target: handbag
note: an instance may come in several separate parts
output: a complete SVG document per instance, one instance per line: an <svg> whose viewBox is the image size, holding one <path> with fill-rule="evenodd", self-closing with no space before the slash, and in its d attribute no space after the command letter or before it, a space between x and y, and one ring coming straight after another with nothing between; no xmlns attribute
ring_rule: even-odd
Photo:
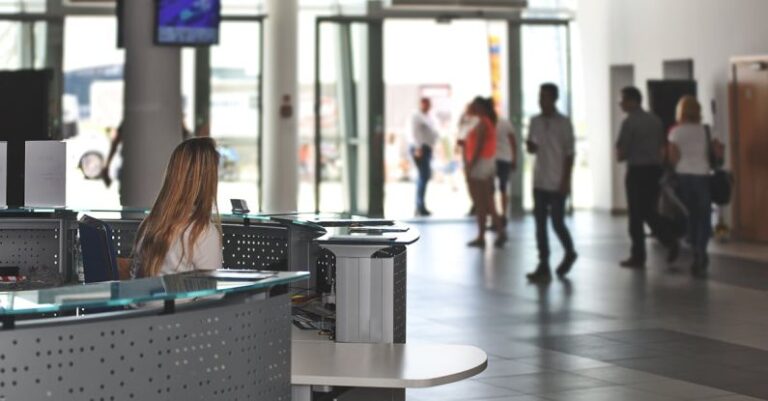
<svg viewBox="0 0 768 401"><path fill-rule="evenodd" d="M712 145L712 141L710 127L705 125L706 132L708 157L712 171L709 179L710 183L710 194L712 202L719 206L723 206L729 204L732 197L733 177L731 173L722 167L722 162L715 153Z"/></svg>
<svg viewBox="0 0 768 401"><path fill-rule="evenodd" d="M660 190L657 205L657 213L663 225L664 229L670 237L679 238L683 236L686 231L686 226L689 215L689 211L678 195L678 188L677 177L672 168L667 168L659 182L659 186Z"/></svg>

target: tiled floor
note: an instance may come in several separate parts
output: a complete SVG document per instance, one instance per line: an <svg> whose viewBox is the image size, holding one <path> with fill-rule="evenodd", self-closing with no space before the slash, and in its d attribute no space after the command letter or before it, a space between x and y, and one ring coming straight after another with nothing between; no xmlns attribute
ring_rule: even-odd
<svg viewBox="0 0 768 401"><path fill-rule="evenodd" d="M504 249L475 250L464 246L474 232L470 222L418 223L423 239L409 250L408 342L474 344L489 353L489 368L476 378L432 389L408 390L408 401L444 400L565 400L569 401L678 400L744 401L768 398L768 265L752 256L741 260L735 252L713 256L709 279L697 279L688 275L686 253L675 266L666 266L663 250L649 240L649 264L643 271L618 268L618 261L629 253L624 219L595 213L579 213L569 221L581 256L570 278L543 285L530 285L524 276L536 263L534 227L530 218L512 222L508 228L511 240ZM562 256L556 244L553 265Z"/></svg>

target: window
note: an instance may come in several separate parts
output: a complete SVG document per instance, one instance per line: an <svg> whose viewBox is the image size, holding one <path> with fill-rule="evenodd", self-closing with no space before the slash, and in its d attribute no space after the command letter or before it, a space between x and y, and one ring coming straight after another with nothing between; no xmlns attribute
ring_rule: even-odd
<svg viewBox="0 0 768 401"><path fill-rule="evenodd" d="M571 86L569 71L568 48L568 35L566 26L524 26L522 31L523 47L523 109L524 113L523 124L523 135L528 136L528 125L530 118L540 113L538 102L539 87L542 83L549 82L555 83L560 88L560 99L558 103L558 109L563 113L572 117ZM574 126L576 137L577 157L573 175L574 188L580 189L573 192L572 202L574 207L592 207L592 178L589 166L588 142L584 133L574 121ZM525 170L525 206L531 209L532 166L528 166ZM528 157L525 162L529 162L533 159Z"/></svg>
<svg viewBox="0 0 768 401"><path fill-rule="evenodd" d="M119 206L118 179L121 160L118 154L110 167L109 175L114 181L108 187L99 177L101 164L107 159L111 142L122 119L123 101L123 76L124 50L117 48L117 23L114 17L73 17L65 18L64 57L64 92L62 104L64 137L68 144L68 204L73 207L106 208Z"/></svg>
<svg viewBox="0 0 768 401"><path fill-rule="evenodd" d="M46 52L47 32L47 23L43 21L34 22L0 21L0 69L11 70L26 68L43 68L47 66Z"/></svg>
<svg viewBox="0 0 768 401"><path fill-rule="evenodd" d="M47 0L0 0L0 12L7 13L21 12L36 13L40 13L45 12L46 8L46 4Z"/></svg>
<svg viewBox="0 0 768 401"><path fill-rule="evenodd" d="M258 168L258 139L260 118L258 107L260 101L259 84L262 75L260 55L260 22L225 22L221 23L220 44L211 48L210 135L216 139L221 155L219 189L219 205L225 208L229 203L229 199L246 199L254 212L258 209L258 185L260 172Z"/></svg>

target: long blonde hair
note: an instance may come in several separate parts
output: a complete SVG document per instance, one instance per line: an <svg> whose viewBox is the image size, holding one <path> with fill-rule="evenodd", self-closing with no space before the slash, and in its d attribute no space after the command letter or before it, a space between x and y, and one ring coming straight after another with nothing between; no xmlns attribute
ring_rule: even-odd
<svg viewBox="0 0 768 401"><path fill-rule="evenodd" d="M702 122L702 112L701 105L694 96L686 95L680 99L677 106L676 117L678 123L693 123L697 124Z"/></svg>
<svg viewBox="0 0 768 401"><path fill-rule="evenodd" d="M163 186L148 216L139 227L134 248L139 250L136 257L140 262L140 275L144 277L153 277L158 275L161 270L165 257L173 242L182 236L182 260L191 260L194 252L194 244L213 221L218 232L222 233L216 198L217 194L219 154L216 149L214 140L210 138L194 138L182 142L173 152L166 170ZM185 242L183 236L189 230Z"/></svg>

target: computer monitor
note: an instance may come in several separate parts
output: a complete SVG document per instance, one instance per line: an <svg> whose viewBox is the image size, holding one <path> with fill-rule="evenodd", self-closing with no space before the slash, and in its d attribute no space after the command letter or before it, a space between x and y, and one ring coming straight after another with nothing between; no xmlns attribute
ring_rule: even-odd
<svg viewBox="0 0 768 401"><path fill-rule="evenodd" d="M218 44L219 38L219 27L221 16L221 7L220 0L156 0L156 19L155 40L158 45L183 46L204 46Z"/></svg>

